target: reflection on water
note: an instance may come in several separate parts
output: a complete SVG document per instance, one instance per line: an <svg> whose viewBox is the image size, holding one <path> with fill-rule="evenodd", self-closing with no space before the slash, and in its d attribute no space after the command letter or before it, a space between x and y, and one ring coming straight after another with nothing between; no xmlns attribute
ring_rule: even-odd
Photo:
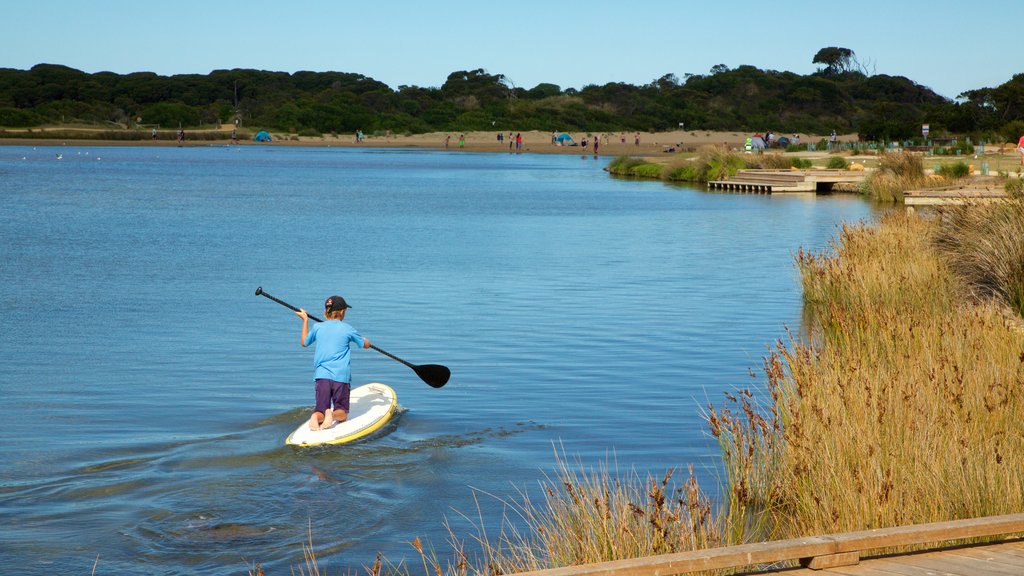
<svg viewBox="0 0 1024 576"><path fill-rule="evenodd" d="M740 384L785 329L802 326L802 307L793 256L798 247L820 250L840 222L872 218L872 208L852 197L796 198L710 193L666 184L612 179L596 163L567 157L259 147L209 148L106 148L101 162L84 162L70 145L58 164L51 151L0 147L2 282L5 292L0 384L6 407L0 454L0 539L5 562L27 574L89 569L98 553L104 574L241 571L251 561L278 573L302 562L302 546L313 532L318 556L334 570L358 569L381 549L396 563L412 552L407 542L417 536L443 547L446 517L458 530L462 513L500 519L503 503L477 494L507 495L534 488L554 464L554 445L590 464L613 458L621 470L657 473L692 462L707 486L717 481L717 454L697 408ZM340 293L354 306L347 319L373 342L416 364L439 363L452 368L452 380L442 389L430 388L405 366L374 353L354 350L354 384L380 380L397 389L402 416L372 439L343 447L286 448L283 438L307 417L312 398L311 352L298 346L299 323L292 313L252 295L256 285L311 311L329 294Z"/></svg>

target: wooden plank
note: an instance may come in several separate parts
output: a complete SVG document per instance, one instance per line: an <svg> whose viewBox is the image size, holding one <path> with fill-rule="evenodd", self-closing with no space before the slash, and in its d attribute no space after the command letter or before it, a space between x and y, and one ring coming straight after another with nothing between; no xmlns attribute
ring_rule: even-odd
<svg viewBox="0 0 1024 576"><path fill-rule="evenodd" d="M895 572L881 568L872 563L863 563L853 566L839 567L828 569L822 572L810 572L793 576L901 576L899 572Z"/></svg>
<svg viewBox="0 0 1024 576"><path fill-rule="evenodd" d="M995 565L1003 566L1017 574L1024 574L1024 558L1003 553L996 547L990 547L983 549L978 549L968 548L952 550L947 553L950 555L977 560Z"/></svg>
<svg viewBox="0 0 1024 576"><path fill-rule="evenodd" d="M854 565L859 563L860 555L856 552L846 552L848 553L826 555L809 558L801 559L801 564L807 568L813 570L819 570L842 566Z"/></svg>
<svg viewBox="0 0 1024 576"><path fill-rule="evenodd" d="M951 576L945 572L938 572L933 569L911 564L895 562L888 558L870 562L870 566L874 569L896 576ZM976 574L972 574L972 576L981 576Z"/></svg>
<svg viewBox="0 0 1024 576"><path fill-rule="evenodd" d="M1024 533L1024 514L1005 515L953 521L949 521L854 532L830 536L837 544L837 552L859 551L891 547L944 542L955 540L992 536Z"/></svg>
<svg viewBox="0 0 1024 576"><path fill-rule="evenodd" d="M522 573L531 576L666 576L691 572L748 566L900 546L924 544L979 537L1024 533L1024 513L1000 516L871 530L826 536L803 538L719 548L559 568ZM902 570L907 563L900 561L893 567ZM958 558L949 558L950 564L955 564ZM920 560L924 556L913 556Z"/></svg>
<svg viewBox="0 0 1024 576"><path fill-rule="evenodd" d="M520 573L521 576L662 576L743 566L751 566L801 558L828 555L834 552L835 543L825 538L812 537L709 549L623 560L596 563Z"/></svg>
<svg viewBox="0 0 1024 576"><path fill-rule="evenodd" d="M936 556L930 555L920 555L918 556L898 556L887 558L887 561L896 564L926 569L939 574L954 576L1020 576L1020 571L1012 568L1008 571L994 570L992 566L981 561L947 555Z"/></svg>

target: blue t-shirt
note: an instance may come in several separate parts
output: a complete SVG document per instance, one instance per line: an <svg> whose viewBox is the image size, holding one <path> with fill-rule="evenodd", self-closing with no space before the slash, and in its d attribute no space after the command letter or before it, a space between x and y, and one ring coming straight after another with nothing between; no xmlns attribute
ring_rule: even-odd
<svg viewBox="0 0 1024 576"><path fill-rule="evenodd" d="M305 343L306 347L316 341L314 355L315 379L325 378L346 383L351 383L351 369L349 349L349 343L356 343L361 349L364 345L364 338L350 325L342 321L328 320L321 323L314 324L310 327Z"/></svg>

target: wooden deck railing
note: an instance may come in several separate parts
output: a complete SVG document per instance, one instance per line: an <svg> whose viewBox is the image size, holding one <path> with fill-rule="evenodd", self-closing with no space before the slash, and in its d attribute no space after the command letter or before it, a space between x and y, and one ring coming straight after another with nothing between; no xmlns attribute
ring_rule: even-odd
<svg viewBox="0 0 1024 576"><path fill-rule="evenodd" d="M1024 513L962 520L932 523L733 546L557 568L521 573L517 576L667 576L731 568L736 568L798 560L807 568L820 569L858 563L862 554L869 551L895 547L945 543L958 540L1011 535L1024 533Z"/></svg>

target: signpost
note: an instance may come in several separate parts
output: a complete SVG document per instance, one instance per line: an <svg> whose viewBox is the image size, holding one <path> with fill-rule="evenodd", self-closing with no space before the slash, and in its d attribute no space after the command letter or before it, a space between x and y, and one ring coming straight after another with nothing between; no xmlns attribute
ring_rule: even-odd
<svg viewBox="0 0 1024 576"><path fill-rule="evenodd" d="M922 124L922 134L925 139L928 135L930 130L929 124Z"/></svg>

